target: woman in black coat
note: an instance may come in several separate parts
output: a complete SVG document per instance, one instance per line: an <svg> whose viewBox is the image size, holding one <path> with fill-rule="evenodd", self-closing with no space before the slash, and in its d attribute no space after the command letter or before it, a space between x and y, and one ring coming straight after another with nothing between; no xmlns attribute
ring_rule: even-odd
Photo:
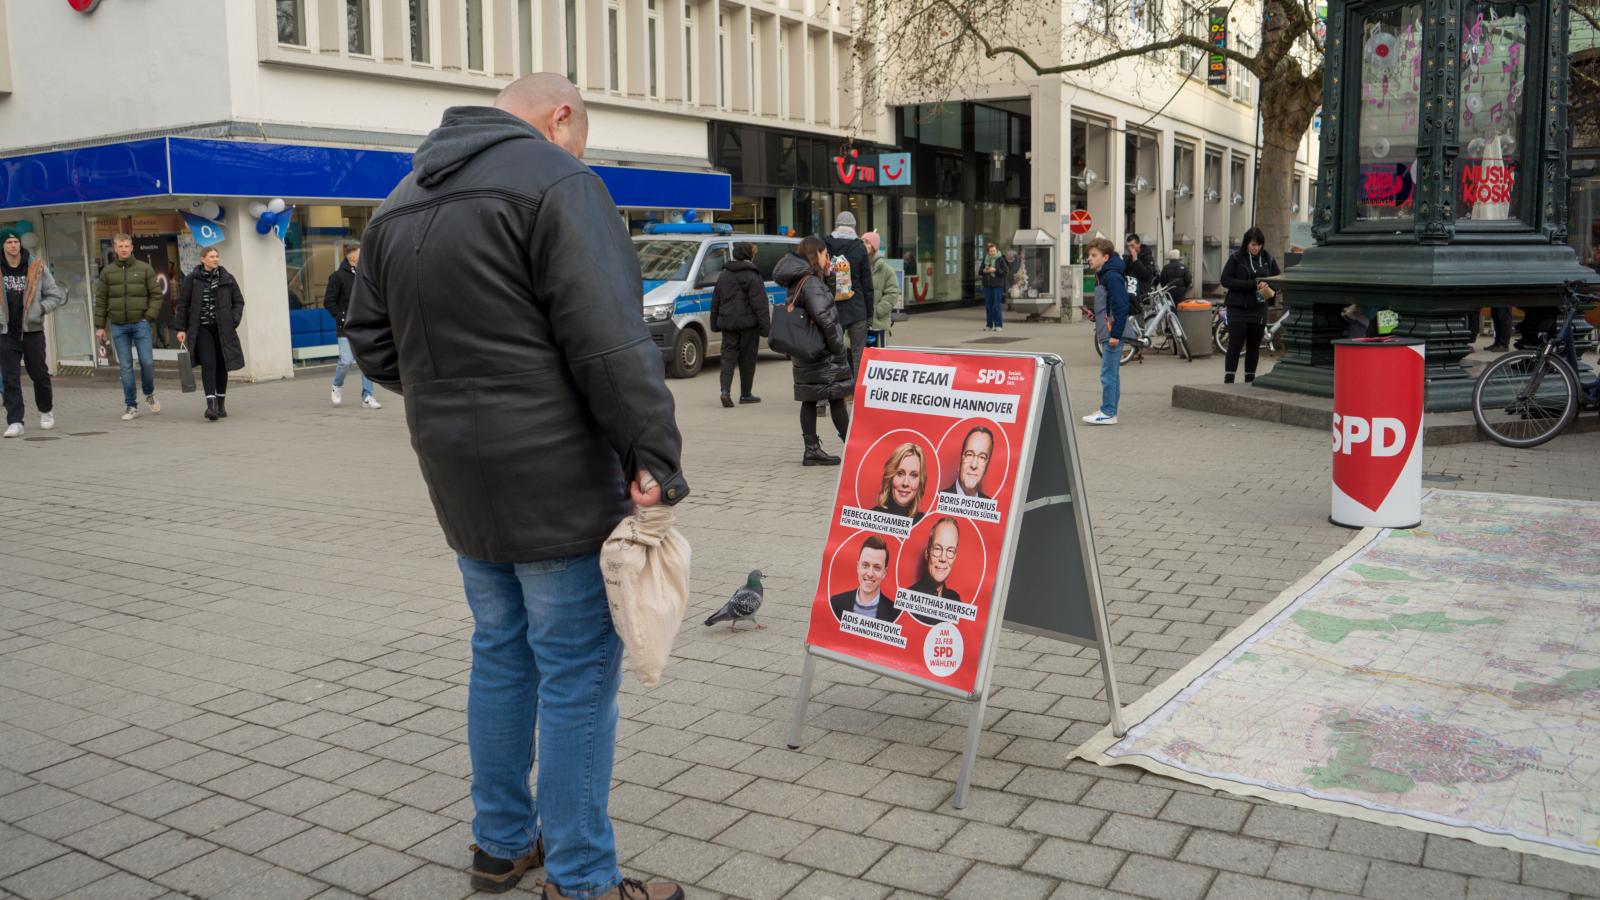
<svg viewBox="0 0 1600 900"><path fill-rule="evenodd" d="M1279 265L1264 248L1264 234L1259 228L1251 227L1244 234L1241 246L1227 261L1221 275L1221 283L1227 290L1225 301L1229 339L1225 362L1225 383L1233 383L1241 352L1245 355L1245 382L1251 382L1255 377L1261 343L1264 335L1270 288L1265 279L1282 274Z"/></svg>
<svg viewBox="0 0 1600 900"><path fill-rule="evenodd" d="M847 438L849 415L844 400L853 390L853 376L832 293L826 281L830 269L827 247L819 237L807 236L794 252L781 259L774 268L773 279L787 291L787 304L792 308L802 307L821 334L826 349L819 360L792 358L795 399L801 403L800 419L805 445L802 465L839 465L840 458L823 452L817 433L815 403L828 401L832 420L842 442Z"/></svg>
<svg viewBox="0 0 1600 900"><path fill-rule="evenodd" d="M713 292L710 313L710 330L722 334L720 386L722 406L730 408L735 406L730 392L735 369L739 370L741 387L740 404L760 403L760 398L753 394L753 381L760 339L770 334L770 303L763 278L754 262L756 245L746 242L733 244L732 259L720 273Z"/></svg>
<svg viewBox="0 0 1600 900"><path fill-rule="evenodd" d="M195 340L189 347L194 365L200 366L206 398L206 418L211 421L226 417L225 398L229 371L244 368L244 357L236 330L242 319L244 303L237 281L219 263L219 252L212 247L203 250L200 264L184 279L175 312L179 343L187 345L190 336Z"/></svg>

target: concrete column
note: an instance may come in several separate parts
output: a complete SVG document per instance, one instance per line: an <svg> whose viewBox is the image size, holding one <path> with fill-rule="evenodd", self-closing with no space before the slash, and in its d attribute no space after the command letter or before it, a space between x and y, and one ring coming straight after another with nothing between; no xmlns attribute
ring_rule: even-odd
<svg viewBox="0 0 1600 900"><path fill-rule="evenodd" d="M466 64L465 0L437 0L437 19L433 23L433 30L438 34L439 48L437 63L443 69L449 71L465 71Z"/></svg>
<svg viewBox="0 0 1600 900"><path fill-rule="evenodd" d="M720 57L719 7L716 0L693 0L695 7L694 17L696 46L695 75L698 80L697 105L714 109L718 107L722 80Z"/></svg>
<svg viewBox="0 0 1600 900"><path fill-rule="evenodd" d="M808 36L813 66L813 77L810 87L812 95L812 123L828 126L833 120L834 91L835 75L830 33L822 30L810 31Z"/></svg>
<svg viewBox="0 0 1600 900"><path fill-rule="evenodd" d="M580 19L583 24L582 37L584 53L584 63L579 72L579 86L587 90L604 92L607 88L609 73L609 61L607 4L602 0L579 0L583 8Z"/></svg>
<svg viewBox="0 0 1600 900"><path fill-rule="evenodd" d="M751 30L751 12L749 6L738 6L728 11L726 22L730 37L730 50L728 64L732 74L729 99L730 110L734 112L749 113L753 111L752 82L753 52Z"/></svg>
<svg viewBox="0 0 1600 900"><path fill-rule="evenodd" d="M404 0L382 0L373 4L378 10L377 14L382 24L375 31L381 35L381 48L374 48L385 62L396 63L407 61L410 57L409 34L409 9Z"/></svg>
<svg viewBox="0 0 1600 900"><path fill-rule="evenodd" d="M802 23L785 21L782 26L785 30L785 43L787 55L787 68L785 89L789 95L785 118L790 121L803 122L807 120L806 98L807 94L807 75L806 71L807 47L807 29Z"/></svg>
<svg viewBox="0 0 1600 900"><path fill-rule="evenodd" d="M1035 227L1057 237L1061 263L1065 264L1068 259L1067 248L1072 240L1072 233L1062 226L1063 218L1071 212L1070 109L1060 76L1044 77L1028 86L1031 99L1030 115L1031 175L1030 220ZM1052 211L1045 211L1044 195L1054 195L1056 208Z"/></svg>
<svg viewBox="0 0 1600 900"><path fill-rule="evenodd" d="M781 107L780 90L783 74L779 62L779 38L780 20L775 16L761 16L755 20L755 40L758 45L758 54L761 60L759 93L756 113L767 116L778 116Z"/></svg>
<svg viewBox="0 0 1600 900"><path fill-rule="evenodd" d="M228 238L218 246L222 264L238 282L245 301L244 315L238 330L245 358L245 368L234 376L254 382L294 377L286 281L286 263L283 243L274 234L260 235L255 232L255 221L247 211L248 199L230 198L222 203L226 211L222 222Z"/></svg>
<svg viewBox="0 0 1600 900"><path fill-rule="evenodd" d="M517 49L521 43L519 39L521 31L529 27L529 23L519 21L513 0L494 0L485 4L485 50L488 57L485 62L485 71L496 77L510 78L524 71L531 71L531 62L524 61L519 64L517 58Z"/></svg>
<svg viewBox="0 0 1600 900"><path fill-rule="evenodd" d="M663 99L670 103L680 103L686 101L688 86L685 81L684 8L683 0L657 0L660 13L660 39L666 75L662 84Z"/></svg>

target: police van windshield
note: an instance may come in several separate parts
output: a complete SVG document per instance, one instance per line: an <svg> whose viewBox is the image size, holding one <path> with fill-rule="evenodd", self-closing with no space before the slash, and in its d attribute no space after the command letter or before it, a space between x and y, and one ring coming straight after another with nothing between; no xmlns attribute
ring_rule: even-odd
<svg viewBox="0 0 1600 900"><path fill-rule="evenodd" d="M635 241L643 279L654 281L677 281L688 280L690 267L700 246L698 241L664 240Z"/></svg>

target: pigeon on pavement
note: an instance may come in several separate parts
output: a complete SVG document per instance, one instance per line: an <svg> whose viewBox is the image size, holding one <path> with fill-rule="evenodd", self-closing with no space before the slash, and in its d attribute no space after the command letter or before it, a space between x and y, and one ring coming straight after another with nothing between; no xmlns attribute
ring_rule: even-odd
<svg viewBox="0 0 1600 900"><path fill-rule="evenodd" d="M715 613L706 620L705 625L710 626L723 621L729 621L731 631L736 631L738 622L747 619L751 620L759 630L765 627L754 620L754 616L762 604L764 595L763 574L760 570L754 570L749 574L746 584L735 591L728 601Z"/></svg>

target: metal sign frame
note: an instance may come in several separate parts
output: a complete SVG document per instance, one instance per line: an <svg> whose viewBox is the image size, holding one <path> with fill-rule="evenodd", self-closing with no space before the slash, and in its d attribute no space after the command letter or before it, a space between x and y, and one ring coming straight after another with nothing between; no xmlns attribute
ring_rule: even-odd
<svg viewBox="0 0 1600 900"><path fill-rule="evenodd" d="M935 348L895 348L901 350L939 355L995 357L1033 361L1034 382L1008 517L973 692L962 691L928 679L807 644L800 684L796 694L787 743L788 749L799 750L818 657L916 685L973 704L968 717L968 731L952 804L957 809L964 808L978 751L1001 626L1099 649L1111 725L1118 736L1124 733L1111 650L1108 622L1087 505L1083 500L1083 483L1061 357L1051 354ZM1065 502L1073 506L1087 598L1096 635L1094 639L1024 623L1008 623L1005 614L1017 561L1021 532L1029 512ZM1069 493L1027 500L1034 470L1039 464L1060 465L1069 485ZM1060 460L1038 459L1041 428L1047 415L1054 415L1061 439Z"/></svg>

